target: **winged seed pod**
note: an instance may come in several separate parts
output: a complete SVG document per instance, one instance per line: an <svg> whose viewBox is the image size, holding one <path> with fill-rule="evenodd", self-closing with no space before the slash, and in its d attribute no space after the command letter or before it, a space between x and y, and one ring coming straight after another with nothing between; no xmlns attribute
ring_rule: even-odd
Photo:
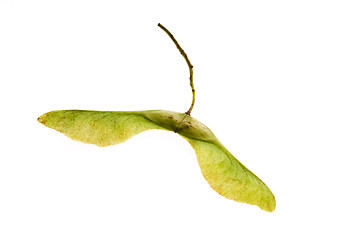
<svg viewBox="0 0 361 240"><path fill-rule="evenodd" d="M271 212L275 210L276 202L274 196L268 187L262 181L235 158L219 141L209 128L194 118L190 116L194 103L195 92L193 87L192 70L193 68L189 61L187 56L171 34L162 25L158 24L172 39L186 60L190 70L191 76L190 78L193 95L193 100L190 108L186 113L182 113L162 110L132 111L98 111L76 110L68 110L52 111L44 114L38 118L39 122L64 134L70 138L85 143L94 144L101 147L122 143L137 134L149 130L156 129L172 131L177 133L188 141L194 149L196 153L198 162L204 177L213 189L224 197L237 201L259 206L263 210Z"/></svg>

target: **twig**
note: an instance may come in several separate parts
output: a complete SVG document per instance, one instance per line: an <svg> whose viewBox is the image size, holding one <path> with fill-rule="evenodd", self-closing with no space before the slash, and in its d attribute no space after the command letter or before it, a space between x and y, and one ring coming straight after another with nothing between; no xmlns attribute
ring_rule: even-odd
<svg viewBox="0 0 361 240"><path fill-rule="evenodd" d="M167 33L167 34L172 40L182 55L186 61L189 68L190 76L190 85L192 90L192 94L193 96L191 105L189 109L185 114L190 115L192 110L194 106L195 100L195 91L193 81L193 66L188 58L186 53L184 51L180 46L174 37L162 24L158 23L158 26Z"/></svg>

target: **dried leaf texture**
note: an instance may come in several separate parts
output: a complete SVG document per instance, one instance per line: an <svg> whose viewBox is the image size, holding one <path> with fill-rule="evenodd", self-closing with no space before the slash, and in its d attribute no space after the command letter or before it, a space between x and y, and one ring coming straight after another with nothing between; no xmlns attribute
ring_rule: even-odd
<svg viewBox="0 0 361 240"><path fill-rule="evenodd" d="M259 206L263 210L271 212L275 210L276 202L274 196L268 187L254 174L244 166L222 145L209 128L197 120L188 115L181 113L160 110L138 111L120 112L122 111L97 111L75 110L61 110L46 113L38 118L39 122L64 134L70 138L85 143L94 144L102 147L121 143L141 132L153 129L159 129L177 132L189 142L196 152L198 162L203 175L212 188L224 197L237 201Z"/></svg>

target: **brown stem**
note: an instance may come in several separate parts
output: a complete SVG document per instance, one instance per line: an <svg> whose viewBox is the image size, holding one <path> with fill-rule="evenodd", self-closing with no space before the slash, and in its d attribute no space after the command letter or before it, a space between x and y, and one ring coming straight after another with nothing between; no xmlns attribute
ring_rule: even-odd
<svg viewBox="0 0 361 240"><path fill-rule="evenodd" d="M187 54L184 51L180 46L174 37L164 26L159 23L158 22L158 26L167 33L167 34L172 40L182 55L186 61L189 68L190 76L190 84L192 91L192 101L191 105L189 109L185 114L190 115L192 110L194 106L195 100L195 91L193 81L193 66L188 58Z"/></svg>

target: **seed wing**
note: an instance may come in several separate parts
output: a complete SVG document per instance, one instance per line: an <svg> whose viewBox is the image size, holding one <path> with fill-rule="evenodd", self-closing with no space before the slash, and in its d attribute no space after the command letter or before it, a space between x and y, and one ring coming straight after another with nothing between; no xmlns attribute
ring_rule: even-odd
<svg viewBox="0 0 361 240"><path fill-rule="evenodd" d="M163 128L153 123L142 116L142 112L134 111L127 112L107 111L68 110L62 110L58 111L52 111L44 114L38 118L38 121L50 128L52 128L64 134L70 138L85 143L94 144L102 147L121 143L127 140L133 136L144 131L154 129L163 129Z"/></svg>
<svg viewBox="0 0 361 240"><path fill-rule="evenodd" d="M221 144L208 142L187 138L186 139L192 146L195 150L200 168L204 177L215 191L225 197L233 200L259 206L263 210L271 212L274 211L276 204L275 197L267 186L254 174L244 166Z"/></svg>

